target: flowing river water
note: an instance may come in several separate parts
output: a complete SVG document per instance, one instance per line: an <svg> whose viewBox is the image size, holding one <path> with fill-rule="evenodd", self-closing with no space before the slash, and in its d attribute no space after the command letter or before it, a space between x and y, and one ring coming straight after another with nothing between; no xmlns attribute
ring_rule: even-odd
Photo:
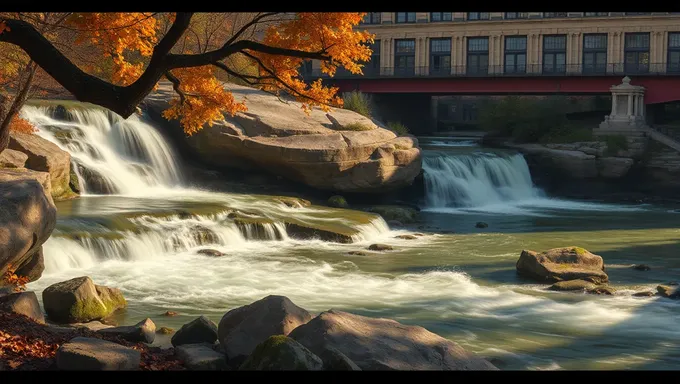
<svg viewBox="0 0 680 384"><path fill-rule="evenodd" d="M382 218L362 212L316 206L305 207L283 203L279 197L211 192L187 185L173 148L152 124L136 115L126 120L101 109L81 106L70 110L73 122L54 120L45 106L25 106L21 114L40 128L38 134L68 151L81 178L82 197L58 204L58 226L44 246L46 268L42 278L28 286L38 292L56 282L87 274L98 284L122 289L129 307L116 316L121 323L131 324L149 317L159 326L176 328L202 314L217 322L226 311L272 294L284 295L314 314L332 308L370 316L381 316L424 327L486 357L501 369L677 369L680 365L680 302L656 297L633 297L631 293L655 289L657 284L680 280L680 209L670 206L608 204L551 198L534 186L522 155L482 148L471 141L423 141L426 191L418 221L411 229L390 229ZM542 250L569 245L579 245L603 257L616 295L604 296L547 291L547 285L524 280L516 275L515 264L522 249ZM292 239L285 223L293 220L299 224L329 228L349 234L352 244ZM395 251L350 256L347 251L362 250L374 242L391 244ZM237 225L230 211L246 212L253 224ZM427 235L414 240L396 239L395 235L418 231ZM206 247L226 255L214 258L197 252ZM653 269L643 272L630 269L636 263L646 263ZM179 317L162 317L166 310L178 311ZM155 344L167 345L168 337L159 335ZM474 228L477 221L488 222L488 228Z"/></svg>

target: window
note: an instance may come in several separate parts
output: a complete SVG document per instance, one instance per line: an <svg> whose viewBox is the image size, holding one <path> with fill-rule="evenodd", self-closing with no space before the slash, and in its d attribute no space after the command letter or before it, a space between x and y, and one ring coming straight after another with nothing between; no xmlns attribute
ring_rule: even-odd
<svg viewBox="0 0 680 384"><path fill-rule="evenodd" d="M526 73L526 56L527 40L526 36L509 36L505 38L505 73Z"/></svg>
<svg viewBox="0 0 680 384"><path fill-rule="evenodd" d="M543 15L544 18L556 18L567 17L568 12L544 12Z"/></svg>
<svg viewBox="0 0 680 384"><path fill-rule="evenodd" d="M599 73L603 74L606 73L607 63L607 50L608 38L607 34L584 34L583 49L583 73Z"/></svg>
<svg viewBox="0 0 680 384"><path fill-rule="evenodd" d="M395 53L394 68L395 74L400 74L402 75L415 73L415 39L395 39Z"/></svg>
<svg viewBox="0 0 680 384"><path fill-rule="evenodd" d="M374 43L370 45L372 52L370 61L362 68L362 70L365 76L374 75L378 75L380 72L380 62L381 44L381 40L374 40Z"/></svg>
<svg viewBox="0 0 680 384"><path fill-rule="evenodd" d="M430 15L430 22L448 21L452 21L452 13L450 12L431 12Z"/></svg>
<svg viewBox="0 0 680 384"><path fill-rule="evenodd" d="M526 12L506 12L505 15L505 19L524 19L528 18L528 13Z"/></svg>
<svg viewBox="0 0 680 384"><path fill-rule="evenodd" d="M645 73L649 71L649 57L650 37L649 33L625 33L625 48L624 65L626 73Z"/></svg>
<svg viewBox="0 0 680 384"><path fill-rule="evenodd" d="M628 16L632 16L647 15L651 15L651 12L625 12L625 15Z"/></svg>
<svg viewBox="0 0 680 384"><path fill-rule="evenodd" d="M566 35L547 35L543 37L543 73L564 73L566 70Z"/></svg>
<svg viewBox="0 0 680 384"><path fill-rule="evenodd" d="M608 16L609 14L609 12L586 12L584 13L586 17L601 17Z"/></svg>
<svg viewBox="0 0 680 384"><path fill-rule="evenodd" d="M395 21L396 19L396 23L415 23L416 21L416 12L398 12L397 11Z"/></svg>
<svg viewBox="0 0 680 384"><path fill-rule="evenodd" d="M489 51L488 37L467 38L467 65L466 70L468 75L483 75L488 73L489 59L488 55Z"/></svg>
<svg viewBox="0 0 680 384"><path fill-rule="evenodd" d="M367 13L362 21L363 24L380 24L381 22L381 17L382 13L380 12L371 12Z"/></svg>
<svg viewBox="0 0 680 384"><path fill-rule="evenodd" d="M668 65L667 71L674 73L680 73L680 32L672 32L668 34Z"/></svg>
<svg viewBox="0 0 680 384"><path fill-rule="evenodd" d="M467 20L489 20L490 16L490 12L471 12L467 13Z"/></svg>
<svg viewBox="0 0 680 384"><path fill-rule="evenodd" d="M434 38L430 40L430 74L451 74L451 38Z"/></svg>

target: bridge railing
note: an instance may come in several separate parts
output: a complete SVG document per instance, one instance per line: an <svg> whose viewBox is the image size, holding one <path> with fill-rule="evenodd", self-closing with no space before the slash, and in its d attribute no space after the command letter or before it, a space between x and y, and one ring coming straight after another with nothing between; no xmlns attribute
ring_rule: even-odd
<svg viewBox="0 0 680 384"><path fill-rule="evenodd" d="M367 66L363 68L363 75L353 74L343 69L337 69L334 79L355 79L400 78L418 78L427 77L434 78L469 77L517 77L540 76L624 76L628 75L643 76L647 75L651 76L680 75L680 63L651 63L647 64L633 63L611 63L604 65L586 64L549 65L541 64L485 66L425 66L403 67L377 67ZM330 78L318 69L300 70L304 79L320 78Z"/></svg>

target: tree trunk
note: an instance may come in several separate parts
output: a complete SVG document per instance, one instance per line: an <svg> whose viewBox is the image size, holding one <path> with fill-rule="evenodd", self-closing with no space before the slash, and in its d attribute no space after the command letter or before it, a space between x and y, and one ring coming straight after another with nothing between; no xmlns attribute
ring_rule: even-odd
<svg viewBox="0 0 680 384"><path fill-rule="evenodd" d="M9 115L10 104L9 99L7 96L0 94L0 154L6 149L9 144L9 122L11 121L11 117Z"/></svg>
<svg viewBox="0 0 680 384"><path fill-rule="evenodd" d="M9 134L11 121L19 112L27 99L37 68L37 64L31 61L26 66L19 80L18 91L13 100L6 96L0 95L0 154L6 149L9 144L10 135Z"/></svg>

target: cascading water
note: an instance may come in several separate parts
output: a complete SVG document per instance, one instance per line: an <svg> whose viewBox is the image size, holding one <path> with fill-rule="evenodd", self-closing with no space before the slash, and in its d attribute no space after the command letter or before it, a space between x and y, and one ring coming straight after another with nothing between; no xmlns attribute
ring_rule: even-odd
<svg viewBox="0 0 680 384"><path fill-rule="evenodd" d="M181 177L175 154L161 135L150 125L135 116L125 119L107 110L100 108L71 108L68 113L73 121L58 120L52 117L50 106L27 106L22 109L22 116L38 128L38 134L71 154L75 171L81 181L83 194L144 194L147 190L180 185Z"/></svg>
<svg viewBox="0 0 680 384"><path fill-rule="evenodd" d="M423 162L426 191L426 205L430 208L457 207L476 207L505 202L514 202L539 198L543 196L542 191L533 185L527 164L522 155L518 154L503 156L492 153L473 153L471 154L439 154L435 156L425 156Z"/></svg>
<svg viewBox="0 0 680 384"><path fill-rule="evenodd" d="M44 245L45 253L46 274L57 273L73 269L86 269L107 261L149 262L188 252L192 253L203 247L220 248L221 252L268 248L268 242L293 243L282 218L292 214L312 222L321 220L312 214L319 211L299 206L292 209L279 203L256 199L251 202L245 202L231 195L196 190L183 187L180 167L175 153L155 127L135 115L125 119L107 110L76 103L58 118L53 105L27 105L22 110L21 115L39 129L38 134L71 154L73 168L80 180L82 194L86 196L78 200L75 216L62 216L52 236ZM391 231L379 216L368 224L354 224L349 221L344 224L357 229L357 234L351 237L355 243L384 237ZM153 207L162 203L170 209L188 202L192 204L212 203L211 213L177 215L153 214ZM239 213L244 220L236 221L228 214L235 209L247 211L259 210L260 214Z"/></svg>

